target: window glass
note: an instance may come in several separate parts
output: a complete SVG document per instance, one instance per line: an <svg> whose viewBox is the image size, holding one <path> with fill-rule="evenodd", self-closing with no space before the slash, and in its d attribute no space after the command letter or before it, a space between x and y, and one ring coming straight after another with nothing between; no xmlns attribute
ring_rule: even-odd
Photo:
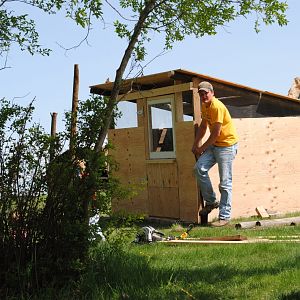
<svg viewBox="0 0 300 300"><path fill-rule="evenodd" d="M173 126L173 102L172 98L163 98L155 100L150 100L148 103L149 129L150 153L150 158L170 158L175 157L174 137Z"/></svg>

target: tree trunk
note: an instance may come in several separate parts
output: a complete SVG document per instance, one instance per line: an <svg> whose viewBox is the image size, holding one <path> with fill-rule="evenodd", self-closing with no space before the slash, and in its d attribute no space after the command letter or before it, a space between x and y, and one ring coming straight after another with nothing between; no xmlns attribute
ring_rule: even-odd
<svg viewBox="0 0 300 300"><path fill-rule="evenodd" d="M127 48L125 51L120 65L116 72L116 74L112 90L111 95L109 100L105 117L105 122L99 133L95 148L95 152L101 152L107 132L111 123L114 108L117 103L117 98L119 94L121 87L122 83L122 79L129 60L132 54L135 45L138 40L139 35L140 35L144 24L147 18L151 12L154 8L157 1L155 0L150 0L145 3L145 7L141 13L139 19L134 28L134 30L130 40Z"/></svg>

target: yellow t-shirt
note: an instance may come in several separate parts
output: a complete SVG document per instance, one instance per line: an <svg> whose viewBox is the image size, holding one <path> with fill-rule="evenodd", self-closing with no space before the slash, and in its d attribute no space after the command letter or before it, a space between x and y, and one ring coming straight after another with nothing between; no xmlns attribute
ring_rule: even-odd
<svg viewBox="0 0 300 300"><path fill-rule="evenodd" d="M209 107L206 107L204 103L202 105L202 119L206 120L211 132L213 124L217 122L222 124L221 132L219 136L214 144L216 146L230 146L234 144L238 141L238 138L236 130L229 112L224 104L216 98L214 96Z"/></svg>

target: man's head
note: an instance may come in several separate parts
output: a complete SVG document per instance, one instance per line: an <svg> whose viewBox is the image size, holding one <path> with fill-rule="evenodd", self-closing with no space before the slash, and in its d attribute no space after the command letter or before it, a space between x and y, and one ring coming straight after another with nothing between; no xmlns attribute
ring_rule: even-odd
<svg viewBox="0 0 300 300"><path fill-rule="evenodd" d="M206 81L202 81L204 82L200 82L198 86L198 92L202 101L206 104L210 104L211 101L214 95L214 92L212 84Z"/></svg>

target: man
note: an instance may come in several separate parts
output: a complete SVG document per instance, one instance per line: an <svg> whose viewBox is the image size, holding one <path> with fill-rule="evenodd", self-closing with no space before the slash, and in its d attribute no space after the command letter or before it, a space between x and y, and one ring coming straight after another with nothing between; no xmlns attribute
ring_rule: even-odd
<svg viewBox="0 0 300 300"><path fill-rule="evenodd" d="M230 115L227 109L223 103L214 97L214 93L213 86L208 82L204 81L199 84L198 89L201 101L202 121L197 131L192 151L198 159L194 169L201 192L206 204L201 213L209 213L214 209L219 207L219 220L210 224L216 227L228 225L231 215L232 189L232 163L237 152L237 143L238 139L236 131ZM216 199L216 195L212 187L208 172L217 162L218 165L220 181L219 188L221 195L220 203ZM207 140L201 145L199 145L206 132L209 127L210 134Z"/></svg>

